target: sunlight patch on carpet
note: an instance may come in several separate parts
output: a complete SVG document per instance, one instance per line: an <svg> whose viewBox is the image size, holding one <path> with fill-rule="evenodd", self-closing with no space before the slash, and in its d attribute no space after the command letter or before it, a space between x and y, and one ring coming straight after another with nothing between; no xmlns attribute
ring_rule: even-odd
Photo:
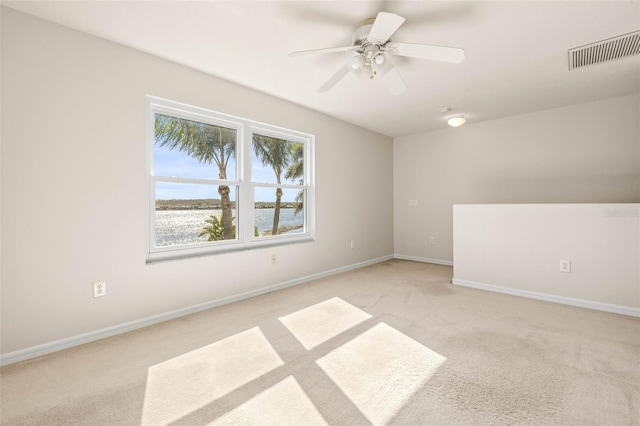
<svg viewBox="0 0 640 426"><path fill-rule="evenodd" d="M193 412L236 389L284 364L258 326L149 368L141 423L145 425L150 424L167 424Z"/></svg>
<svg viewBox="0 0 640 426"><path fill-rule="evenodd" d="M325 342L356 325L370 318L370 315L345 301L336 297L317 304L280 318L279 319L300 342L307 350L309 350Z"/></svg>
<svg viewBox="0 0 640 426"><path fill-rule="evenodd" d="M384 323L380 323L347 343L334 350L316 362L365 416L372 424L383 424L389 422L416 390L430 378L446 358Z"/></svg>
<svg viewBox="0 0 640 426"><path fill-rule="evenodd" d="M211 425L324 425L328 424L293 376L288 377L255 396L240 406L214 421Z"/></svg>

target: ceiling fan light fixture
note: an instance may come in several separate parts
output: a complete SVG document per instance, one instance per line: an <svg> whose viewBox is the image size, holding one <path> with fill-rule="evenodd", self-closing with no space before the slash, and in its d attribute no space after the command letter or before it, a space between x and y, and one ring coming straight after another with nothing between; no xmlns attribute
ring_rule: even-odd
<svg viewBox="0 0 640 426"><path fill-rule="evenodd" d="M449 118L447 122L449 126L454 127L458 127L462 125L466 122L464 115L460 115Z"/></svg>
<svg viewBox="0 0 640 426"><path fill-rule="evenodd" d="M382 76L388 73L393 67L391 61L386 53L379 53L373 58L372 65L376 73Z"/></svg>
<svg viewBox="0 0 640 426"><path fill-rule="evenodd" d="M364 59L361 55L357 55L352 58L349 63L351 69L355 71L359 70L359 69L363 68L364 64Z"/></svg>
<svg viewBox="0 0 640 426"><path fill-rule="evenodd" d="M368 66L365 57L360 54L353 57L349 62L349 71L358 77L365 79L369 77L369 71L367 70Z"/></svg>

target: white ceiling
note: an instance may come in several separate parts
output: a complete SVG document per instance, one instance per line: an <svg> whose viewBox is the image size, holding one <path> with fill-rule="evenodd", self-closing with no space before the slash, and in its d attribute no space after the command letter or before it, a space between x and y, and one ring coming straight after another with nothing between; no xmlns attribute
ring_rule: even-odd
<svg viewBox="0 0 640 426"><path fill-rule="evenodd" d="M451 114L465 114L470 123L547 109L577 103L640 92L640 55L568 72L568 49L640 29L640 1L450 1L83 1L2 1L3 5L88 33L147 52L276 96L389 136L398 136L446 127L446 114L439 112L444 107L452 108ZM391 39L396 41L460 47L465 49L466 59L458 65L417 59L397 58L395 63L410 89L400 95L389 94L381 79L367 81L348 75L329 92L321 94L315 90L354 54L347 52L290 58L286 55L291 51L350 45L353 32L364 19L375 16L378 11L393 12L407 19Z"/></svg>

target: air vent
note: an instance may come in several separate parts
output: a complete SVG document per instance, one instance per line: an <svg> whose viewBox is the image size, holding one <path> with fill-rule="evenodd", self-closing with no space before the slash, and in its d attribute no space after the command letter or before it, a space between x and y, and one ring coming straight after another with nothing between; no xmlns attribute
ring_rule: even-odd
<svg viewBox="0 0 640 426"><path fill-rule="evenodd" d="M569 50L569 70L582 67L601 63L640 54L640 30L627 34L575 48Z"/></svg>

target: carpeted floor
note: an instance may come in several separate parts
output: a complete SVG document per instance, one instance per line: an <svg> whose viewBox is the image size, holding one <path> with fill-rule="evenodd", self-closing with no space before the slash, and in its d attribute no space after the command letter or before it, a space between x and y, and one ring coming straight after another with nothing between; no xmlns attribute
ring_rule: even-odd
<svg viewBox="0 0 640 426"><path fill-rule="evenodd" d="M0 369L1 397L0 422L4 425L23 424L64 425L247 424L272 425L297 424L362 425L370 424L567 425L640 425L640 319L476 290L451 285L452 267L394 260L341 274L6 367Z"/></svg>

